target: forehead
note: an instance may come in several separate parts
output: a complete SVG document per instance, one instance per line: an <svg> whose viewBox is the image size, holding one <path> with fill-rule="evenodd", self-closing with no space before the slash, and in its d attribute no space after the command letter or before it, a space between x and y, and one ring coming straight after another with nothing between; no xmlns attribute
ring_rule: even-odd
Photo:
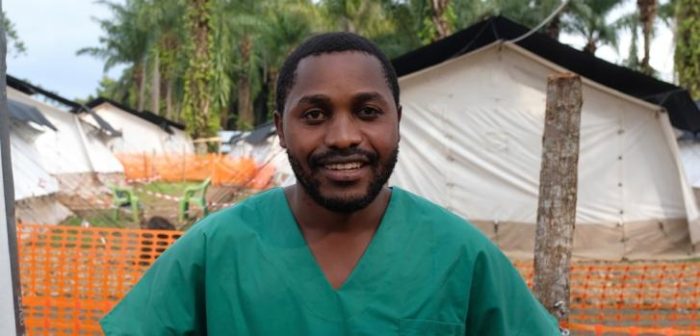
<svg viewBox="0 0 700 336"><path fill-rule="evenodd" d="M342 95L351 95L362 92L376 92L384 96L387 101L393 101L391 91L387 83L381 63L375 56L361 52L351 51L345 52L326 53L319 55L306 57L299 62L295 75L294 85L290 91L287 102L293 104L301 97L312 94L318 94L327 95L331 97Z"/></svg>

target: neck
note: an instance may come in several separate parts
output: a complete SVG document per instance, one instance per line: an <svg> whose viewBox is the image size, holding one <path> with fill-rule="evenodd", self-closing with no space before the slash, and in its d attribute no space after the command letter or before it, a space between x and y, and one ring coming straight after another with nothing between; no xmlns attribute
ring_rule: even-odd
<svg viewBox="0 0 700 336"><path fill-rule="evenodd" d="M345 233L351 234L361 232L368 230L376 230L387 207L391 194L391 189L384 187L377 196L367 207L351 213L345 213L335 212L327 209L315 202L306 192L302 186L296 184L285 189L285 193L292 212L302 232L307 239L312 236L324 235L336 233L340 234Z"/></svg>

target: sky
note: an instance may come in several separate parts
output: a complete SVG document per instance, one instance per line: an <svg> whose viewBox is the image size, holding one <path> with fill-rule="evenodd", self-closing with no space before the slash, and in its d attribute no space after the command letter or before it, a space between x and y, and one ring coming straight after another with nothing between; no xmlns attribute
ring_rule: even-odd
<svg viewBox="0 0 700 336"><path fill-rule="evenodd" d="M84 47L99 46L100 27L92 18L108 18L112 16L105 6L97 4L92 0L4 0L1 6L14 24L17 32L27 49L26 53L18 56L7 55L7 73L15 77L28 80L32 83L55 92L69 99L84 98L94 93L103 74L103 61L89 56L77 56L76 51ZM116 69L110 72L111 77L118 77L122 69Z"/></svg>
<svg viewBox="0 0 700 336"><path fill-rule="evenodd" d="M1 6L14 24L20 38L28 49L25 55L7 56L8 74L26 80L71 99L84 98L95 93L103 73L103 61L90 56L77 56L76 51L84 47L98 46L101 30L93 18L108 18L112 16L105 6L97 4L94 0L3 0ZM659 71L663 80L672 81L673 55L672 32L661 23L657 23L657 35L652 45L651 65ZM601 47L596 55L609 61L616 63L628 54L630 42L629 33L623 33L620 37L620 48L619 52L610 47ZM580 49L584 44L583 39L563 34L559 40ZM612 14L618 16L635 8L634 1L629 1L626 6ZM109 76L113 78L119 77L122 68L117 67L109 72Z"/></svg>

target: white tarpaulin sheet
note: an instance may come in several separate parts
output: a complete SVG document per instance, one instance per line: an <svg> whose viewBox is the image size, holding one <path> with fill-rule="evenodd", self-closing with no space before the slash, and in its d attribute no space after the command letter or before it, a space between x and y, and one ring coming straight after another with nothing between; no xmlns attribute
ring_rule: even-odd
<svg viewBox="0 0 700 336"><path fill-rule="evenodd" d="M121 132L121 136L110 139L108 145L111 150L116 153L135 153L160 154L190 154L194 153L194 147L190 137L183 131L174 127L170 127L172 134L168 133L153 123L130 113L108 103L104 103L93 108L96 113L116 129ZM87 122L93 122L90 118Z"/></svg>
<svg viewBox="0 0 700 336"><path fill-rule="evenodd" d="M547 76L555 71L552 66L516 46L492 45L481 50L446 62L400 79L403 109L399 162L392 182L437 202L473 221L494 226L497 233L499 223L530 226L534 232L537 211ZM578 181L577 230L587 225L612 232L619 232L618 244L659 242L674 248L684 243L687 247L691 235L694 242L700 240L695 203L679 163L678 152L667 115L654 106L628 98L584 80ZM603 257L615 258L630 257L634 248L626 246L619 251ZM680 219L685 223L684 234L666 232ZM644 238L634 236L632 228L651 227L643 233ZM579 256L589 256L584 250Z"/></svg>
<svg viewBox="0 0 700 336"><path fill-rule="evenodd" d="M74 114L40 102L33 98L7 86L7 95L13 99L35 107L56 127L58 131L48 130L39 135L36 141L43 165L48 172L55 175L82 173L113 173L124 172L121 164L105 145L99 137L97 130L82 121Z"/></svg>
<svg viewBox="0 0 700 336"><path fill-rule="evenodd" d="M59 187L58 181L45 170L42 165L39 153L34 142L40 131L32 129L30 126L20 122L12 121L10 127L10 138L12 165L13 171L14 193L15 200L20 200L33 197L45 196L59 191Z"/></svg>

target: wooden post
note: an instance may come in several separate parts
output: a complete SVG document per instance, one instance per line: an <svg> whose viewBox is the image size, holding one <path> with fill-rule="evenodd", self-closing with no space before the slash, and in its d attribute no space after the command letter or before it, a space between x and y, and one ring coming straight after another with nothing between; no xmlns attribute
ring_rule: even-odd
<svg viewBox="0 0 700 336"><path fill-rule="evenodd" d="M561 322L567 323L569 316L569 274L574 225L576 215L577 173L582 96L581 80L579 76L571 73L559 73L548 77L545 122L543 140L535 250L535 267L534 292L542 304Z"/></svg>

